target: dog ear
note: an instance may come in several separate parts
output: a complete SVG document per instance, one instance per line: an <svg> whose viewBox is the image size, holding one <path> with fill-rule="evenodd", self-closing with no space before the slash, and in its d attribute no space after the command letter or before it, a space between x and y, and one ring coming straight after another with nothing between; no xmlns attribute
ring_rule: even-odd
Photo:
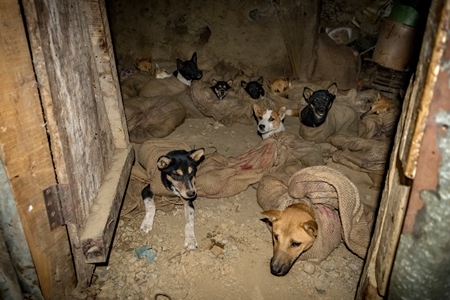
<svg viewBox="0 0 450 300"><path fill-rule="evenodd" d="M338 90L337 85L338 84L334 83L330 85L327 90L329 90L327 91L333 95L336 95Z"/></svg>
<svg viewBox="0 0 450 300"><path fill-rule="evenodd" d="M197 54L195 51L192 56L191 61L195 63L196 65L197 63Z"/></svg>
<svg viewBox="0 0 450 300"><path fill-rule="evenodd" d="M199 163L203 161L204 159L204 149L202 148L199 149L190 151L189 155L195 162Z"/></svg>
<svg viewBox="0 0 450 300"><path fill-rule="evenodd" d="M211 79L211 85L214 86L217 84L217 80L213 79Z"/></svg>
<svg viewBox="0 0 450 300"><path fill-rule="evenodd" d="M230 78L227 82L227 84L231 87L233 83L233 80L231 79Z"/></svg>
<svg viewBox="0 0 450 300"><path fill-rule="evenodd" d="M178 57L176 61L177 61L177 69L182 69L183 67L184 62L180 59Z"/></svg>
<svg viewBox="0 0 450 300"><path fill-rule="evenodd" d="M281 107L278 112L278 114L280 118L280 120L283 120L285 118L286 112L286 107Z"/></svg>
<svg viewBox="0 0 450 300"><path fill-rule="evenodd" d="M269 221L272 222L276 221L280 216L282 212L278 210L267 210L269 211L264 211L260 213L268 217Z"/></svg>
<svg viewBox="0 0 450 300"><path fill-rule="evenodd" d="M157 166L159 170L163 170L164 169L170 164L171 160L171 159L165 156L161 156L158 160L157 162Z"/></svg>
<svg viewBox="0 0 450 300"><path fill-rule="evenodd" d="M247 82L245 81L241 81L241 87L245 89L247 86Z"/></svg>
<svg viewBox="0 0 450 300"><path fill-rule="evenodd" d="M257 115L258 115L261 108L256 104L253 105L253 110L256 116Z"/></svg>
<svg viewBox="0 0 450 300"><path fill-rule="evenodd" d="M307 233L312 237L316 237L317 236L318 226L317 222L314 220L310 220L302 224L302 226Z"/></svg>
<svg viewBox="0 0 450 300"><path fill-rule="evenodd" d="M314 92L313 90L307 87L304 88L303 96L308 103L308 100L312 95Z"/></svg>
<svg viewBox="0 0 450 300"><path fill-rule="evenodd" d="M264 79L263 81L263 76L261 76L257 79L257 83L260 83L258 84L263 85Z"/></svg>

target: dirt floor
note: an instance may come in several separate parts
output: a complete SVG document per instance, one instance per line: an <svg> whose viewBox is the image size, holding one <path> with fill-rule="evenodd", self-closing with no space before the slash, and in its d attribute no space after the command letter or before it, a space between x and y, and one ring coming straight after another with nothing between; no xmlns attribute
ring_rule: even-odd
<svg viewBox="0 0 450 300"><path fill-rule="evenodd" d="M157 293L164 293L175 299L353 299L363 264L363 260L352 254L343 243L324 261L320 263L298 261L286 276L278 277L271 275L269 265L272 252L271 234L262 220L261 209L256 202L256 190L250 186L246 191L230 198L210 199L198 199L194 202L196 210L195 227L199 248L192 252L186 252L183 247L184 235L184 215L182 205L169 212L157 211L153 230L148 234L140 233L139 227L144 215L143 205L138 197L127 197L125 200L114 243L108 264L96 268L93 283L90 289L91 294L97 299L153 299ZM212 119L189 119L172 133L169 137L182 140L196 147L215 147L220 154L235 156L260 143L261 139L257 134L256 126L236 124L231 127L226 127L217 123ZM374 204L378 198L378 192L369 188L372 182L367 175L330 162L328 164L347 174L358 186L362 200L366 203ZM289 117L286 121L286 131L297 132L297 118ZM156 257L138 259L136 254L143 247L149 249Z"/></svg>
<svg viewBox="0 0 450 300"><path fill-rule="evenodd" d="M129 193L125 199L113 246L107 263L96 268L92 284L88 292L89 298L98 299L319 299L353 299L363 265L363 260L354 255L342 244L322 263L297 261L287 276L279 277L271 275L269 265L272 252L271 234L262 220L261 209L257 204L255 188L249 187L246 191L229 198L195 200L195 228L199 249L188 253L183 249L184 226L184 215L182 205L168 212L157 211L153 229L148 235L140 232L139 227L144 215L142 200ZM196 1L109 1L110 20L119 70L134 69L133 62L139 58L149 57L163 65L165 61L174 62L176 58L189 59L193 52L197 50L200 68L209 69L220 59L243 61L254 73L269 76L290 75L290 69L286 51L271 1ZM229 128L209 118L188 119L169 136L187 143L193 147L214 148L221 154L233 157L260 143L261 139L257 134L256 125L235 124ZM379 191L371 189L372 181L367 175L327 161L327 164L340 170L349 177L359 188L362 201L375 208L379 197ZM326 25L350 24L353 14L362 4L347 6L341 2L324 2L328 9L322 13L322 22ZM285 123L287 131L298 133L298 118L288 117ZM138 258L138 253L147 249L147 256Z"/></svg>

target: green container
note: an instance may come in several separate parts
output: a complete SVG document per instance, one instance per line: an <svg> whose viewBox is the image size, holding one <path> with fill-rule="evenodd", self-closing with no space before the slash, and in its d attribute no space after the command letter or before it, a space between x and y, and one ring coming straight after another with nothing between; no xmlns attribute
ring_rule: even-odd
<svg viewBox="0 0 450 300"><path fill-rule="evenodd" d="M416 27L419 25L420 17L419 13L413 8L409 6L399 3L395 3L392 8L391 12L389 15L390 19L395 21L409 26Z"/></svg>

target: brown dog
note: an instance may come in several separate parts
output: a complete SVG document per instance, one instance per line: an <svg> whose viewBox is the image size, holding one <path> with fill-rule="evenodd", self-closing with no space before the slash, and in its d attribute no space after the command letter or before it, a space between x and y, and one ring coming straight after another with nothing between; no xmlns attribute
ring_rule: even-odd
<svg viewBox="0 0 450 300"><path fill-rule="evenodd" d="M143 58L141 59L136 61L134 65L135 65L136 69L144 73L151 73L152 71L152 59L150 58Z"/></svg>
<svg viewBox="0 0 450 300"><path fill-rule="evenodd" d="M268 219L272 226L273 246L273 256L270 265L271 273L276 276L283 276L287 274L295 262L301 254L312 246L316 238L318 230L318 225L316 221L314 212L309 205L302 203L297 203L287 207L284 211L276 210L272 210L261 212L268 217Z"/></svg>
<svg viewBox="0 0 450 300"><path fill-rule="evenodd" d="M388 98L380 93L379 92L377 98L375 101L371 106L369 110L363 113L360 117L360 119L362 119L367 116L370 115L375 114L377 115L392 111L399 108L396 102L395 101Z"/></svg>
<svg viewBox="0 0 450 300"><path fill-rule="evenodd" d="M289 90L291 86L291 81L289 77L280 77L268 82L268 86L272 92L276 95L286 98L290 97L289 96Z"/></svg>

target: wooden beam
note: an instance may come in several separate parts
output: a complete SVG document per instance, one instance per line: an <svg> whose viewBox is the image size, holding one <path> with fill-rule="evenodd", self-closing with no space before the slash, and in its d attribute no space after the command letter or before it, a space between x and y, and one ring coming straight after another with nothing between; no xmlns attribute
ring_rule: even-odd
<svg viewBox="0 0 450 300"><path fill-rule="evenodd" d="M112 166L110 171L105 178L104 182L91 208L91 212L85 226L80 234L80 238L86 263L102 263L107 261L117 222L120 216L120 210L128 180L129 180L130 172L134 159L134 151L131 146L126 149L118 149L114 157Z"/></svg>

